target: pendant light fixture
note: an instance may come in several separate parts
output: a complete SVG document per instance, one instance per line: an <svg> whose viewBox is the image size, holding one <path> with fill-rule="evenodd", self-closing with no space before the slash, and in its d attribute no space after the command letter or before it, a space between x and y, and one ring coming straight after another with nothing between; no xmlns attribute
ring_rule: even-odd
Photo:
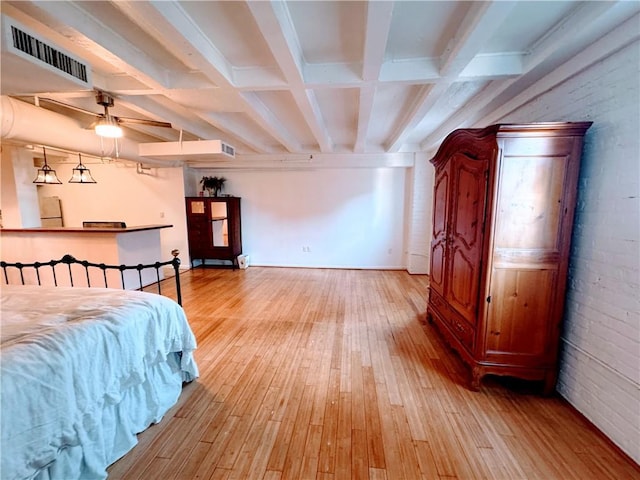
<svg viewBox="0 0 640 480"><path fill-rule="evenodd" d="M81 154L78 152L79 163L76 167L72 169L72 176L68 183L97 183L93 178L90 171L87 167L82 164Z"/></svg>
<svg viewBox="0 0 640 480"><path fill-rule="evenodd" d="M43 146L44 164L42 168L38 169L37 176L33 183L38 184L63 184L58 178L55 171L48 166L47 161L46 154L46 150Z"/></svg>

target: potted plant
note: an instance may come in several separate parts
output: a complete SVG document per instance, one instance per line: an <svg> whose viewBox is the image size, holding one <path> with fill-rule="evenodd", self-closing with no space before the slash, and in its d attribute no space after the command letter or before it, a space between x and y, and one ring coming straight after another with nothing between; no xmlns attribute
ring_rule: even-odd
<svg viewBox="0 0 640 480"><path fill-rule="evenodd" d="M200 182L202 184L203 190L207 190L210 196L217 197L220 192L223 188L226 181L226 177L208 176L203 176Z"/></svg>

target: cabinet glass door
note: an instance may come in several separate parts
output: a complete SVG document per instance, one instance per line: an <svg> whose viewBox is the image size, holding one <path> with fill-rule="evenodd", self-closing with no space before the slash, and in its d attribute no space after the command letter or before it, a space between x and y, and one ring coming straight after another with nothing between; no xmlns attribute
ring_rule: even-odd
<svg viewBox="0 0 640 480"><path fill-rule="evenodd" d="M190 211L189 214L204 214L205 212L205 205L204 201L197 200L193 200L189 202Z"/></svg>
<svg viewBox="0 0 640 480"><path fill-rule="evenodd" d="M228 227L227 206L226 202L211 202L210 207L211 216L212 242L212 246L217 247L225 247L229 246L228 237Z"/></svg>

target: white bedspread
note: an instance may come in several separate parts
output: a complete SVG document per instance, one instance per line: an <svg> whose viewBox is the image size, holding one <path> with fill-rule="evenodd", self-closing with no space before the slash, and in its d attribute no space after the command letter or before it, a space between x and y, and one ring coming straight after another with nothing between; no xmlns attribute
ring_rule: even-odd
<svg viewBox="0 0 640 480"><path fill-rule="evenodd" d="M148 374L156 364L182 375L182 381L191 381L199 375L192 354L196 347L196 341L181 307L171 299L150 293L96 288L9 286L2 285L0 306L1 320L0 380L1 384L1 454L0 475L2 479L31 478L56 459L65 448L81 445L84 457L81 472L95 472L96 477L105 476L104 468L131 448L131 439L118 440L121 435L103 431L111 422L105 415L104 408L121 403L124 392L143 386L136 395L146 396L145 403L154 406L157 411L116 413L118 417L131 415L131 418L117 419L137 433L153 422L157 422L177 398L162 398L163 388L150 386L150 376L168 376L168 374Z"/></svg>

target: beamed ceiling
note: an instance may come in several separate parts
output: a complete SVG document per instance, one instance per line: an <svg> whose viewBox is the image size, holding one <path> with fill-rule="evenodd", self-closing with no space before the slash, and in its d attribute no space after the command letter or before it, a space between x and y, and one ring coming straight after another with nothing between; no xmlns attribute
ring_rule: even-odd
<svg viewBox="0 0 640 480"><path fill-rule="evenodd" d="M124 134L132 143L186 140L221 140L235 147L238 161L258 155L368 154L431 151L455 128L486 125L639 37L638 2L594 1L394 1L5 1L1 2L2 13L21 23L40 38L89 64L93 78L90 88L55 89L46 72L28 82L21 68L3 69L2 94L72 117L85 129L92 122L81 112L35 98L45 98L101 113L93 88L115 96L114 115L171 122L173 129L131 124Z"/></svg>

